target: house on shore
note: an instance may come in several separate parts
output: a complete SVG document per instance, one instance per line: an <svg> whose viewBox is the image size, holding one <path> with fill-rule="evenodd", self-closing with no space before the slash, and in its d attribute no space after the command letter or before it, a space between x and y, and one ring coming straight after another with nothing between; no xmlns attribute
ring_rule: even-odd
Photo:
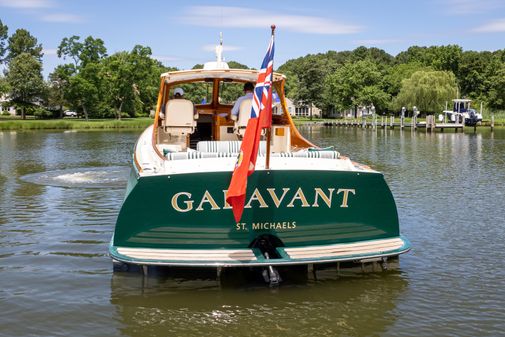
<svg viewBox="0 0 505 337"><path fill-rule="evenodd" d="M293 117L310 117L310 106L306 105L300 103L296 104L290 99L286 97L286 103L289 114ZM275 100L276 97L274 96L273 114L282 114L281 110L280 101ZM312 105L312 117L317 118L322 118L322 111L313 104Z"/></svg>
<svg viewBox="0 0 505 337"><path fill-rule="evenodd" d="M16 110L14 106L12 106L10 100L9 100L7 95L1 95L0 98L0 115L2 115L6 113L8 113L12 116L15 116L16 114Z"/></svg>

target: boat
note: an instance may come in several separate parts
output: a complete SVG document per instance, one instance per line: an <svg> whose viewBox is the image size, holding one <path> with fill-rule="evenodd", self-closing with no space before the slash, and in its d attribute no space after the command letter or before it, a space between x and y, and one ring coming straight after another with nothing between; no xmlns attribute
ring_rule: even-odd
<svg viewBox="0 0 505 337"><path fill-rule="evenodd" d="M471 108L471 104L472 100L468 99L453 99L453 109L448 111L447 106L442 115L439 116L439 120L448 123L463 124L466 126L474 126L482 122L482 113L478 113L476 110Z"/></svg>
<svg viewBox="0 0 505 337"><path fill-rule="evenodd" d="M171 266L205 268L242 267L272 268L277 266L377 262L382 263L410 250L411 244L400 232L397 208L392 194L382 174L368 166L353 161L332 148L320 148L302 136L288 112L284 90L287 76L273 72L273 89L280 102L280 108L272 116L271 141L261 140L255 171L249 178L243 214L239 222L235 221L230 204L226 203L226 194L239 152L244 129L251 111L251 102L241 103L239 116L235 121L229 117L233 104L224 98L248 82L256 83L259 70L247 69L232 69L223 61L218 48L217 61L206 63L202 69L172 71L161 74L157 105L153 124L140 135L134 147L131 173L127 184L126 195L119 212L109 250L114 263L143 266ZM191 100L173 97L179 88L196 93Z"/></svg>

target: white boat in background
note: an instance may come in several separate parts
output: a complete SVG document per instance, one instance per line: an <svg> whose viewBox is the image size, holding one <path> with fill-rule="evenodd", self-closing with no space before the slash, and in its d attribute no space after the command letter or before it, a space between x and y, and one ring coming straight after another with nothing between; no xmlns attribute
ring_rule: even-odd
<svg viewBox="0 0 505 337"><path fill-rule="evenodd" d="M482 113L478 113L476 110L471 108L471 104L472 100L468 99L453 99L453 109L449 110L447 109L443 111L443 115L438 116L440 121L442 120L446 123L450 123L463 124L467 126L473 126L477 124L482 122Z"/></svg>

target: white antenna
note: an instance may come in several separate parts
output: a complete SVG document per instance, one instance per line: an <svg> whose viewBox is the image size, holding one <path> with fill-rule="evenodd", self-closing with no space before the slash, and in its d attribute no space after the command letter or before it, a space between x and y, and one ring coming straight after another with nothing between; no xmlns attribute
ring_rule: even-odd
<svg viewBox="0 0 505 337"><path fill-rule="evenodd" d="M203 65L205 70L221 69L229 69L228 65L225 61L224 63L223 52L223 35L221 31L220 34L220 44L215 47L216 61L217 62L207 62Z"/></svg>
<svg viewBox="0 0 505 337"><path fill-rule="evenodd" d="M216 60L218 64L222 62L223 60L222 54L223 50L223 35L221 31L220 34L220 43L219 45L215 47L216 55Z"/></svg>

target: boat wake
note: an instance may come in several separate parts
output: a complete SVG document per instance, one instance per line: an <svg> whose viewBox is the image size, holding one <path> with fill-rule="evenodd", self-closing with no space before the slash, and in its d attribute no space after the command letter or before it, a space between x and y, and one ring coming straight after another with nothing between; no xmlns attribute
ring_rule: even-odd
<svg viewBox="0 0 505 337"><path fill-rule="evenodd" d="M90 167L78 168L59 170L29 174L20 178L24 181L41 185L75 188L125 188L130 170L129 166L111 166L109 167Z"/></svg>

